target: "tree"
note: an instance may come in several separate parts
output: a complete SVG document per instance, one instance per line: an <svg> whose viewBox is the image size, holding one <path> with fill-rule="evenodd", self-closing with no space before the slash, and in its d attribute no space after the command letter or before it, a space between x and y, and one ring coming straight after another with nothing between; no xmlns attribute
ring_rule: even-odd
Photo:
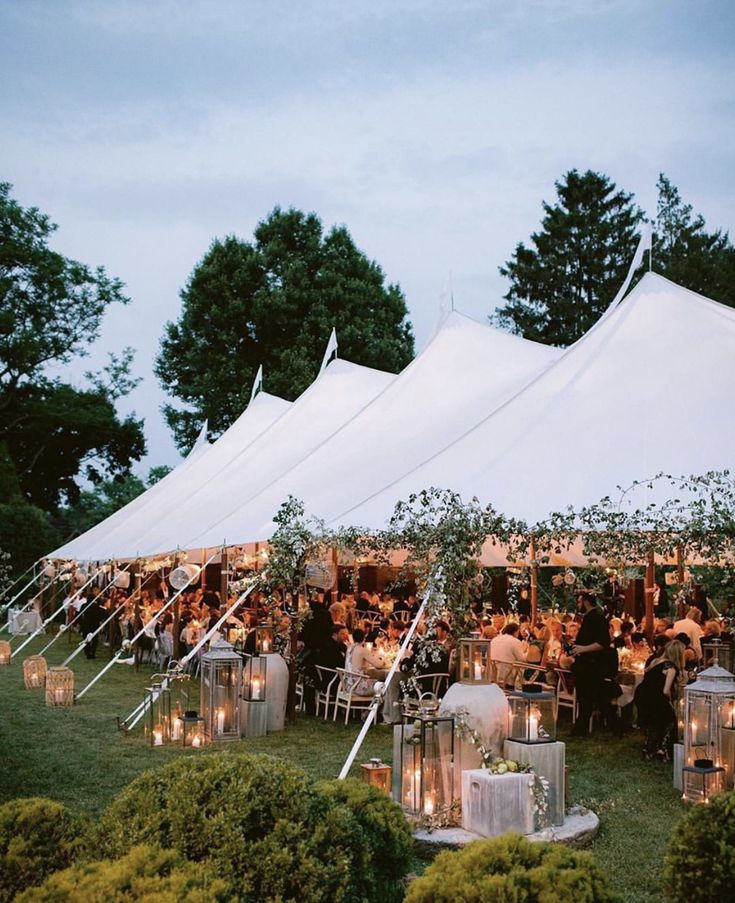
<svg viewBox="0 0 735 903"><path fill-rule="evenodd" d="M145 450L141 421L131 415L121 420L115 409L115 402L138 383L129 377L133 351L125 348L120 356L110 355L109 364L98 373L87 373L88 387L76 388L48 375L46 366L63 364L86 354L89 346L98 336L102 317L109 303L129 303L120 280L108 277L102 267L94 269L51 250L47 244L57 227L35 208L24 208L11 197L9 184L0 182L0 412L0 440L15 471L15 482L22 498L44 509L54 510L66 499L74 500L80 492L76 481L80 475L94 481L128 472L131 462L141 457ZM9 501L9 492L0 501Z"/></svg>
<svg viewBox="0 0 735 903"><path fill-rule="evenodd" d="M700 215L694 215L692 206L683 202L678 190L662 172L657 182L658 194L657 214L655 224L653 251L653 261L654 269L679 284L730 306L735 306L735 250L727 233L720 230L710 233L706 231L704 218Z"/></svg>
<svg viewBox="0 0 735 903"><path fill-rule="evenodd" d="M563 347L573 342L589 329L609 305L624 280L637 244L637 230L645 215L633 202L633 196L619 189L607 176L589 170L581 175L575 168L556 183L557 201L553 206L543 202L544 215L541 230L532 234L529 246L519 242L512 257L499 271L511 281L510 289L504 297L507 303L498 309L491 319L499 325L527 338Z"/></svg>
<svg viewBox="0 0 735 903"><path fill-rule="evenodd" d="M356 363L396 372L412 360L414 345L404 297L398 285L386 284L382 269L358 249L345 226L334 227L325 234L318 216L291 209L284 211L277 207L256 228L252 243L233 236L214 241L181 292L182 312L177 322L167 324L156 363L156 374L166 390L186 405L186 411L167 404L163 410L179 447L185 450L193 444L198 426L205 417L214 436L220 434L245 408L257 367L263 364L266 390L292 400L308 386L316 376L331 329L337 327L340 355Z"/></svg>

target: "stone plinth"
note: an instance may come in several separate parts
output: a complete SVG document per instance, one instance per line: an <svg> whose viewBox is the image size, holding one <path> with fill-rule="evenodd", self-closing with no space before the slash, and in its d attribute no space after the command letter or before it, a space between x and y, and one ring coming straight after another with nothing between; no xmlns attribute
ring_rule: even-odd
<svg viewBox="0 0 735 903"><path fill-rule="evenodd" d="M240 704L241 708L241 736L245 738L265 736L267 732L268 710L266 700L241 700Z"/></svg>
<svg viewBox="0 0 735 903"><path fill-rule="evenodd" d="M462 829L486 837L492 837L511 832L527 835L535 831L535 815L533 797L534 775L519 773L493 774L485 769L475 769L462 772Z"/></svg>
<svg viewBox="0 0 735 903"><path fill-rule="evenodd" d="M549 784L549 817L553 826L560 826L564 824L565 810L564 787L565 755L565 744L560 742L532 744L511 740L506 740L504 746L504 754L506 758L531 765L537 775L546 779Z"/></svg>

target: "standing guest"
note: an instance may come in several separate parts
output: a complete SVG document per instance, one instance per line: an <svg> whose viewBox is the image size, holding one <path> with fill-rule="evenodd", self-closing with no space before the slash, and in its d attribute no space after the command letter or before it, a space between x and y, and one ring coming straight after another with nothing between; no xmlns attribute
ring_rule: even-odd
<svg viewBox="0 0 735 903"><path fill-rule="evenodd" d="M317 664L323 667L333 669L345 667L346 654L349 641L349 636L345 625L335 623L332 627L330 641L322 648L318 652L318 657Z"/></svg>
<svg viewBox="0 0 735 903"><path fill-rule="evenodd" d="M678 640L672 640L664 647L663 654L650 663L646 669L641 683L635 691L635 702L638 714L638 722L645 732L644 756L648 759L657 757L667 761L671 760L676 730L676 716L674 706L679 686L683 678L684 670L683 646Z"/></svg>
<svg viewBox="0 0 735 903"><path fill-rule="evenodd" d="M675 634L685 633L690 639L691 645L697 660L701 659L701 647L700 643L703 631L700 625L702 619L700 610L693 606L689 608L685 617L675 622L673 626L673 630Z"/></svg>
<svg viewBox="0 0 735 903"><path fill-rule="evenodd" d="M82 631L85 638L92 637L85 640L84 652L87 659L95 659L99 636L97 632L107 616L107 612L99 596L85 607L81 617Z"/></svg>
<svg viewBox="0 0 735 903"><path fill-rule="evenodd" d="M596 605L591 594L584 592L577 597L578 611L583 614L582 623L571 651L574 661L571 668L574 678L579 706L579 714L573 730L574 736L587 737L591 717L595 709L599 710L608 727L619 733L620 723L611 701L615 694L609 682L616 676L618 666L617 655L611 645L607 621Z"/></svg>

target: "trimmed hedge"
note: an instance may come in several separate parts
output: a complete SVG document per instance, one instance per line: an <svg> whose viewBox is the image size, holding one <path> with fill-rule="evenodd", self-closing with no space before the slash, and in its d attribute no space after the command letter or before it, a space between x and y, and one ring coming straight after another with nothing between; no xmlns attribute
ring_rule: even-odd
<svg viewBox="0 0 735 903"><path fill-rule="evenodd" d="M613 899L600 872L590 854L576 851L561 845L528 841L520 835L510 834L473 842L460 851L442 852L421 877L412 882L405 899L407 903L606 903Z"/></svg>
<svg viewBox="0 0 735 903"><path fill-rule="evenodd" d="M679 822L673 832L667 851L664 878L666 892L675 900L690 903L709 903L714 900L724 901L731 898L735 887L735 791L715 795L707 805L695 805Z"/></svg>
<svg viewBox="0 0 735 903"><path fill-rule="evenodd" d="M226 903L233 898L226 881L212 877L204 866L185 862L179 854L150 846L141 845L133 848L126 856L118 860L81 863L52 875L39 887L31 888L16 898L16 903L128 903L132 901L154 901L158 903Z"/></svg>
<svg viewBox="0 0 735 903"><path fill-rule="evenodd" d="M9 903L18 893L43 881L47 875L71 865L83 850L82 838L85 827L84 822L58 802L42 798L14 799L0 806L0 903Z"/></svg>
<svg viewBox="0 0 735 903"><path fill-rule="evenodd" d="M360 794L351 789L330 791L325 785L317 786L304 772L272 757L222 753L182 758L153 771L144 772L125 789L103 814L98 826L98 846L103 856L117 858L138 843L150 843L177 851L189 861L210 863L218 875L230 883L241 899L264 901L326 903L381 903L400 899L401 875L397 875L407 857L408 844L404 817L390 801ZM372 850L384 847L387 856L372 856Z"/></svg>

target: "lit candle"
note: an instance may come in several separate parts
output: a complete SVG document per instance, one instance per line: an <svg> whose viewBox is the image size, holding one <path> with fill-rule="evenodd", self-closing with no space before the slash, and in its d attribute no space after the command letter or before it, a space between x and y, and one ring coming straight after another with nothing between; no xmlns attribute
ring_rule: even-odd
<svg viewBox="0 0 735 903"><path fill-rule="evenodd" d="M422 769L418 768L414 770L413 783L414 805L418 805L418 801L420 800L421 780L421 770Z"/></svg>
<svg viewBox="0 0 735 903"><path fill-rule="evenodd" d="M218 735L223 735L225 728L225 713L223 708L218 708L216 714L216 727Z"/></svg>
<svg viewBox="0 0 735 903"><path fill-rule="evenodd" d="M193 736L192 740L192 744L191 744L193 748L199 748L202 742L201 735L198 733Z"/></svg>
<svg viewBox="0 0 735 903"><path fill-rule="evenodd" d="M428 793L425 800L424 805L424 814L428 816L433 816L435 809L434 793Z"/></svg>
<svg viewBox="0 0 735 903"><path fill-rule="evenodd" d="M153 731L153 746L163 746L163 732L160 728Z"/></svg>
<svg viewBox="0 0 735 903"><path fill-rule="evenodd" d="M177 741L181 738L181 723L180 718L176 717L173 722L172 729L172 740Z"/></svg>
<svg viewBox="0 0 735 903"><path fill-rule="evenodd" d="M268 653L270 648L270 643L268 639L263 639L262 644L262 652L264 653Z"/></svg>
<svg viewBox="0 0 735 903"><path fill-rule="evenodd" d="M252 678L251 686L252 690L251 694L254 701L260 699L261 689L261 680L260 676L256 675Z"/></svg>
<svg viewBox="0 0 735 903"><path fill-rule="evenodd" d="M477 656L474 661L474 679L478 681L482 679L482 669L481 662L479 656Z"/></svg>
<svg viewBox="0 0 735 903"><path fill-rule="evenodd" d="M697 724L695 721L691 721L691 738L690 742L694 747L696 744L697 728Z"/></svg>
<svg viewBox="0 0 735 903"><path fill-rule="evenodd" d="M59 688L55 690L55 700L56 704L64 704L64 690Z"/></svg>
<svg viewBox="0 0 735 903"><path fill-rule="evenodd" d="M528 731L528 737L529 741L534 741L538 740L538 715L533 712L529 714Z"/></svg>
<svg viewBox="0 0 735 903"><path fill-rule="evenodd" d="M39 677L37 673L33 673L31 676L31 684L34 688L39 686Z"/></svg>
<svg viewBox="0 0 735 903"><path fill-rule="evenodd" d="M729 726L731 729L735 729L735 703L731 703L730 710Z"/></svg>

